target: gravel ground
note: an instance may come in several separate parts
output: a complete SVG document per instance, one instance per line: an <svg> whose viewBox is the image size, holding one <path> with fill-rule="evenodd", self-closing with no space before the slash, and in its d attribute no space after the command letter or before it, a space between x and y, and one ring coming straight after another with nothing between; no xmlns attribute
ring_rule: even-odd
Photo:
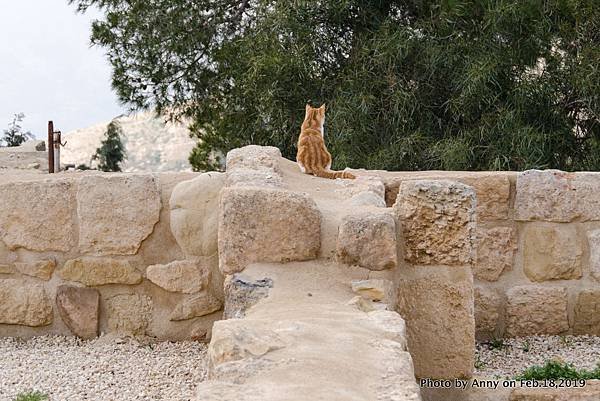
<svg viewBox="0 0 600 401"><path fill-rule="evenodd" d="M21 392L36 390L47 394L49 401L69 401L92 400L113 401L158 400L179 401L192 399L196 387L205 377L206 344L190 342L143 344L131 339L121 339L107 336L91 341L82 341L73 337L43 336L26 341L10 338L0 338L0 401L11 401Z"/></svg>
<svg viewBox="0 0 600 401"><path fill-rule="evenodd" d="M490 343L478 343L476 349L476 369L475 374L479 376L507 378L516 376L532 365L543 365L547 361L553 359L572 364L578 369L593 369L600 361L600 337L594 336L568 336L535 336L503 340L503 345L495 348L490 346Z"/></svg>

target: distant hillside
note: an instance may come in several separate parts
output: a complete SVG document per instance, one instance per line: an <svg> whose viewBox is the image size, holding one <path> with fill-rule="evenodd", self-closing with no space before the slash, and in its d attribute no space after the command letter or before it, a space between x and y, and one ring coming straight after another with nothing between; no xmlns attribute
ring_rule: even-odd
<svg viewBox="0 0 600 401"><path fill-rule="evenodd" d="M189 137L189 131L186 125L166 123L152 112L144 112L137 114L117 118L122 126L124 134L121 138L127 153L127 159L122 165L123 171L131 172L146 171L191 171L191 167L188 161L188 157L195 144L195 140ZM87 128L80 129L63 134L62 140L67 142L66 146L61 150L61 164L90 164L90 159L100 145L108 123L104 122Z"/></svg>

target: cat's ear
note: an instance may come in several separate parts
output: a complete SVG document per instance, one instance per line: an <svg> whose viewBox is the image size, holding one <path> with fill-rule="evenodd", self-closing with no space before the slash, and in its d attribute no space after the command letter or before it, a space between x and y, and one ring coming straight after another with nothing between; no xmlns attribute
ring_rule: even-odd
<svg viewBox="0 0 600 401"><path fill-rule="evenodd" d="M319 110L320 110L324 113L326 108L325 104L321 105L323 106L320 106Z"/></svg>

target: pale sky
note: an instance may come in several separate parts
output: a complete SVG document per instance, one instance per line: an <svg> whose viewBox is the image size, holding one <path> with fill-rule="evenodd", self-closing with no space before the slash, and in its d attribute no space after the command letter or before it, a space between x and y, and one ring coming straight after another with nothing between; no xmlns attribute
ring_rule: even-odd
<svg viewBox="0 0 600 401"><path fill-rule="evenodd" d="M0 0L0 133L7 127L15 113L23 112L26 116L22 124L24 129L30 131L40 138L45 138L47 134L47 120L53 120L55 128L64 133L74 129L87 127L96 123L107 121L120 114L127 112L127 107L119 104L110 84L110 68L102 48L90 46L91 20L100 17L98 13L75 14L75 6L69 6L66 0Z"/></svg>

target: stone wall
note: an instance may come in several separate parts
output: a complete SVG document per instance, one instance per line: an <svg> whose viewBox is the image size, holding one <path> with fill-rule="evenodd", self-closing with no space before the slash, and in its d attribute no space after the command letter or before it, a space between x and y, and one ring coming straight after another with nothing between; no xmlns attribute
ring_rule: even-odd
<svg viewBox="0 0 600 401"><path fill-rule="evenodd" d="M65 173L24 178L17 176L0 176L0 335L26 337L44 334L74 334L84 338L94 337L100 333L143 335L163 339L206 339L214 321L221 318L223 296L222 287L223 278L218 268L216 206L220 186L219 175L215 175L216 184L211 186L203 182L200 188L191 184L198 173L131 174Z"/></svg>

